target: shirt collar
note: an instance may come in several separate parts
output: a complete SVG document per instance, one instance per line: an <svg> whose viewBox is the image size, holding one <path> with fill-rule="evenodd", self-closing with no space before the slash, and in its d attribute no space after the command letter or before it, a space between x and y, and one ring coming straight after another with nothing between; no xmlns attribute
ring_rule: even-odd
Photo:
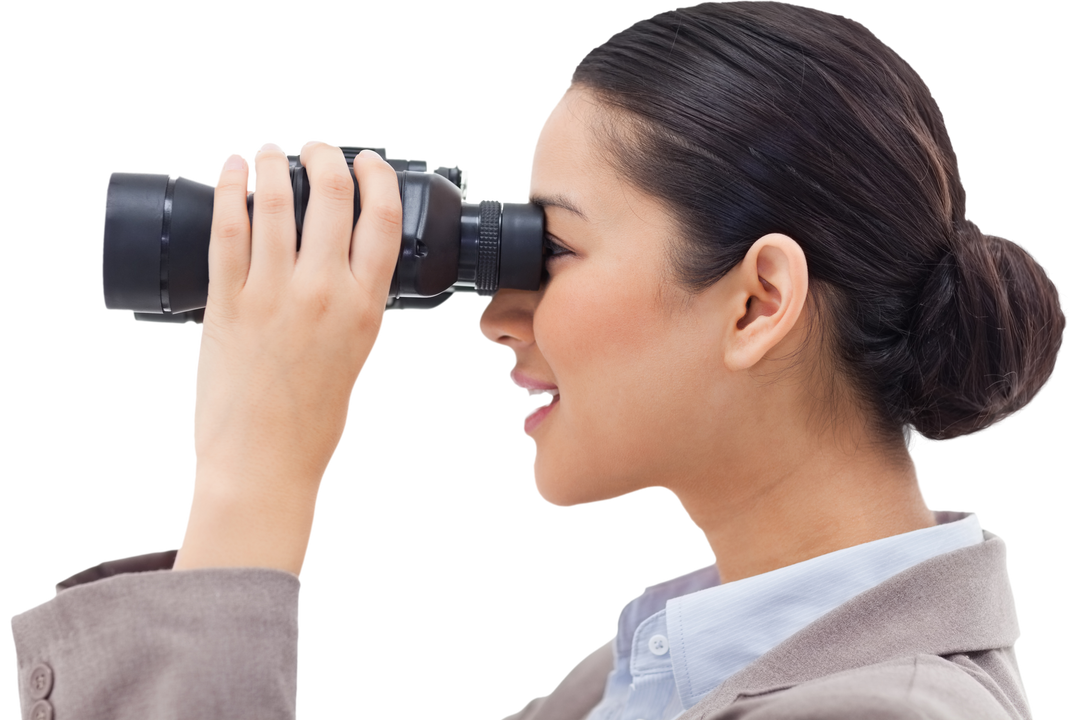
<svg viewBox="0 0 1080 720"><path fill-rule="evenodd" d="M938 512L936 526L851 547L753 577L721 585L714 565L650 588L622 611L616 643L616 663L635 675L672 671L683 708L691 707L730 676L818 618L897 573L940 554L979 543L984 539L976 515ZM657 654L649 644L658 635L667 643L668 652Z"/></svg>

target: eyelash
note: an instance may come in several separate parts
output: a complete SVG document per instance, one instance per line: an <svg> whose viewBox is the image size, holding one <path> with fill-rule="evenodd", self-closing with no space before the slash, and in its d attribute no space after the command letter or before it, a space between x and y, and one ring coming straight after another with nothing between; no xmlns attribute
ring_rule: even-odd
<svg viewBox="0 0 1080 720"><path fill-rule="evenodd" d="M572 251L560 244L550 234L545 234L543 244L544 256L545 262L561 256L569 255L573 254Z"/></svg>

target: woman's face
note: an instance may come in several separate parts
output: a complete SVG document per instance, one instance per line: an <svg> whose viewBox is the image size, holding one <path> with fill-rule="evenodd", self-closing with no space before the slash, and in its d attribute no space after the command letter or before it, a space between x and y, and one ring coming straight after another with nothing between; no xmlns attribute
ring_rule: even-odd
<svg viewBox="0 0 1080 720"><path fill-rule="evenodd" d="M604 118L594 98L587 92L572 88L552 112L537 143L531 181L531 199L543 206L554 254L546 260L549 279L539 292L499 290L480 322L486 336L515 350L514 380L527 388L557 388L557 400L526 420L526 430L537 442L536 479L541 494L551 502L567 505L612 497L647 486L672 484L716 460L717 433L723 433L733 398L721 357L719 326L736 319L725 318L711 298L713 287L694 297L682 291L673 280L668 256L677 235L675 222L659 202L623 181L608 162L591 129Z"/></svg>
<svg viewBox="0 0 1080 720"><path fill-rule="evenodd" d="M815 420L814 411L822 409L819 363L811 362L792 372L792 362L809 336L806 306L809 279L806 257L793 237L773 232L758 238L735 267L692 300L668 282L664 252L676 234L673 219L658 202L622 181L592 141L592 123L607 120L588 91L573 88L558 98L539 128L529 161L529 201L544 202L545 229L573 254L548 260L549 279L536 291L502 289L488 302L475 326L486 341L513 352L515 370L559 388L559 401L528 438L532 441L532 485L543 503L566 508L608 502L657 487L670 493L709 547L723 582L737 580L848 547L936 524L914 460L897 429L893 450L879 450L861 414L852 407ZM581 210L580 215L551 202L559 197Z"/></svg>

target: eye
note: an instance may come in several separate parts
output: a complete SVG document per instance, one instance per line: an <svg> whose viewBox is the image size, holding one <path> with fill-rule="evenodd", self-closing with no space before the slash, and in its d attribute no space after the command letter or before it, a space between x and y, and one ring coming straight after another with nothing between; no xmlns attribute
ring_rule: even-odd
<svg viewBox="0 0 1080 720"><path fill-rule="evenodd" d="M549 234L545 234L543 244L543 251L545 263L562 256L573 255L572 251L560 244L554 237Z"/></svg>

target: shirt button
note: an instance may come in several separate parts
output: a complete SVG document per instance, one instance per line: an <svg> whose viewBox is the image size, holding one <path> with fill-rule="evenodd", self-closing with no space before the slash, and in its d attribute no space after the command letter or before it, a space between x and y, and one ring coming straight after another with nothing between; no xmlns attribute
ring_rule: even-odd
<svg viewBox="0 0 1080 720"><path fill-rule="evenodd" d="M662 656L668 652L668 641L666 637L658 634L651 637L648 643L649 649L655 656Z"/></svg>

